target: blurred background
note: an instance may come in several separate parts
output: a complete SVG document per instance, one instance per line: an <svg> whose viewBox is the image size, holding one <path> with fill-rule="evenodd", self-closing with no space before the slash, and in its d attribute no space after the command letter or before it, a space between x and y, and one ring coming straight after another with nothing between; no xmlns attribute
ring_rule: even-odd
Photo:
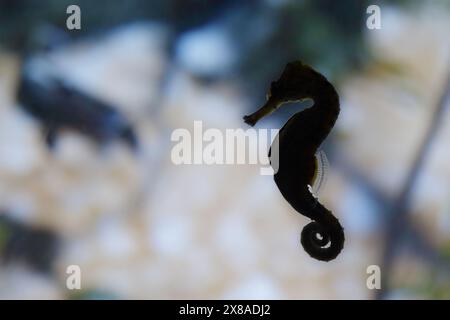
<svg viewBox="0 0 450 320"><path fill-rule="evenodd" d="M40 1L2 0L0 10L0 299L428 299L450 299L450 113L445 109L448 104L450 53L450 3L446 1L376 1L218 0ZM299 244L300 232L308 220L295 212L283 199L271 176L260 176L258 165L173 165L170 156L174 143L169 138L176 127L192 130L194 121L202 120L204 128L246 128L241 117L260 106L271 81L277 79L286 63L298 58L324 74L336 86L341 98L341 114L334 129L323 146L330 162L328 181L320 195L321 201L339 218L346 231L345 248L335 261L324 263L310 258ZM24 73L44 84L52 77L114 108L133 127L139 147L137 151L118 139L97 141L85 133L90 123L78 123L78 130L61 130L52 148L47 144L44 120L53 114L34 116L17 94ZM260 122L257 128L279 128L303 105L295 104ZM66 30L67 9L72 3L81 7L81 30ZM381 7L381 29L368 30L366 8L372 3ZM82 290L67 290L68 265L80 265ZM380 265L382 289L370 290L366 285L369 265ZM100 130L111 128L111 122L101 122ZM51 92L39 96L53 99Z"/></svg>

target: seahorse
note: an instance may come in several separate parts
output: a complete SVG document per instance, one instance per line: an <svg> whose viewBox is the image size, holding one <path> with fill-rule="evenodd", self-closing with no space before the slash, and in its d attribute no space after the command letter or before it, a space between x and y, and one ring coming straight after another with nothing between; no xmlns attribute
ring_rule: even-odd
<svg viewBox="0 0 450 320"><path fill-rule="evenodd" d="M296 113L285 123L274 140L269 151L269 157L271 165L275 169L274 180L283 197L295 210L313 221L306 225L301 232L301 243L304 249L311 257L323 261L329 261L335 259L343 248L345 238L343 228L336 217L311 193L311 187L317 177L317 173L320 168L316 155L317 150L333 128L340 112L339 97L333 85L321 74L299 60L287 64L279 79L271 83L266 102L262 107L255 112L243 118L246 123L253 126L262 118L272 113L282 105L288 102L302 101L306 99L312 99L314 103L311 107ZM277 143L277 155L271 153Z"/></svg>

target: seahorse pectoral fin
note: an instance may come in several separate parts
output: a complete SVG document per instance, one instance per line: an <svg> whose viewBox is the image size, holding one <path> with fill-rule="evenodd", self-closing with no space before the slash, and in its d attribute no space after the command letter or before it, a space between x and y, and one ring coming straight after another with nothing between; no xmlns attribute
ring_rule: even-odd
<svg viewBox="0 0 450 320"><path fill-rule="evenodd" d="M259 109L255 112L249 115L244 116L243 118L245 123L246 123L251 126L254 126L259 120L268 115L277 109L279 102L274 99L269 98L265 104Z"/></svg>
<svg viewBox="0 0 450 320"><path fill-rule="evenodd" d="M325 153L322 149L315 153L315 173L311 182L310 186L310 190L313 195L317 197L325 184L327 180L329 168L329 163Z"/></svg>

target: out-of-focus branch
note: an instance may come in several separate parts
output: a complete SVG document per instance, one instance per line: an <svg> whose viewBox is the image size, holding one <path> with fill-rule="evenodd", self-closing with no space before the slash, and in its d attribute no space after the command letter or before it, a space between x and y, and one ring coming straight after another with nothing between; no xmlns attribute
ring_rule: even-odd
<svg viewBox="0 0 450 320"><path fill-rule="evenodd" d="M383 273L381 287L376 293L376 299L384 299L389 289L390 277L396 252L401 242L407 234L411 234L414 230L409 221L409 213L411 208L412 192L423 167L433 141L440 126L442 118L446 108L446 102L450 95L450 73L448 73L447 80L442 94L439 100L427 131L419 148L399 194L396 200L391 208L387 217L387 222L383 251L381 269Z"/></svg>
<svg viewBox="0 0 450 320"><path fill-rule="evenodd" d="M341 154L333 155L333 165L337 166L339 169L347 178L360 187L376 202L382 207L385 208L391 207L393 202L395 199L376 185L373 182L370 177L363 172L350 162L345 155Z"/></svg>
<svg viewBox="0 0 450 320"><path fill-rule="evenodd" d="M364 190L369 196L377 202L383 211L379 212L382 214L381 219L386 220L391 214L388 209L393 208L396 199L385 192L379 187L375 185L371 179L356 167L352 165L344 155L336 155L333 159L333 164L337 166L347 178ZM438 269L443 269L450 270L450 266L448 262L441 259L438 255L437 249L428 241L422 230L408 221L404 221L405 225L403 227L404 230L409 230L408 236L409 238L408 246L412 249L413 253L421 257Z"/></svg>

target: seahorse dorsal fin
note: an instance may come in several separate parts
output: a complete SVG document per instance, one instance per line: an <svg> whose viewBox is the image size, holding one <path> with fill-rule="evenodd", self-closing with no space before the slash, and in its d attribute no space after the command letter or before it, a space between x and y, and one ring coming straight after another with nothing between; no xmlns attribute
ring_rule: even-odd
<svg viewBox="0 0 450 320"><path fill-rule="evenodd" d="M329 163L325 153L323 150L320 150L316 152L315 157L315 162L316 168L314 176L312 180L312 186L310 186L310 190L316 198L319 194L320 190L322 189L326 182L328 174L329 167Z"/></svg>

